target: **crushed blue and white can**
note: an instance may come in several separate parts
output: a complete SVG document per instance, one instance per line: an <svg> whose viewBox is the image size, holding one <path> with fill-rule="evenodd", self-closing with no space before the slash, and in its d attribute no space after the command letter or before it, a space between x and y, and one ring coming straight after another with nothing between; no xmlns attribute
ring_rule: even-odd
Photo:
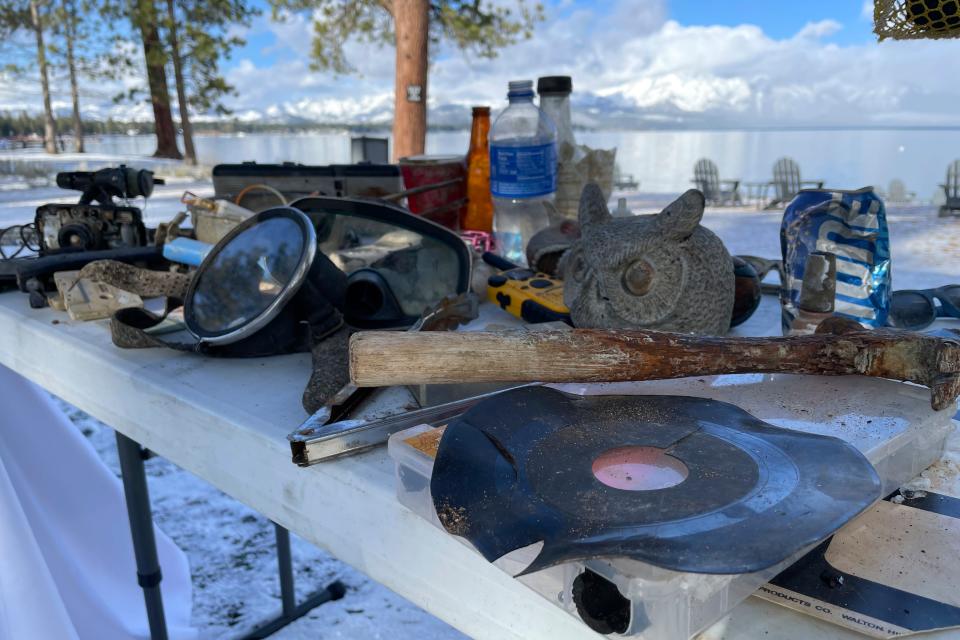
<svg viewBox="0 0 960 640"><path fill-rule="evenodd" d="M788 205L784 213L780 235L785 277L781 293L782 322L784 335L796 316L807 256L814 251L830 252L836 256L836 285L835 314L853 319L868 327L886 326L891 294L891 262L888 229L883 202L869 186L855 191L816 189L801 190Z"/></svg>

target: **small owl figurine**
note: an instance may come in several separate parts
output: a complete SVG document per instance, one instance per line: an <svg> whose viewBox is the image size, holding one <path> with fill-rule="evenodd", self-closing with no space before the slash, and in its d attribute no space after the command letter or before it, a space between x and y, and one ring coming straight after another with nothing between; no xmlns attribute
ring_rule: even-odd
<svg viewBox="0 0 960 640"><path fill-rule="evenodd" d="M721 240L713 233L699 224L704 211L705 198L699 190L688 190L659 214L617 218L611 216L601 191L595 184L588 184L580 195L579 218L582 235L562 257L560 273L564 281L564 302L569 307L574 326L581 328L636 328L720 336L729 330L734 299L733 261Z"/></svg>

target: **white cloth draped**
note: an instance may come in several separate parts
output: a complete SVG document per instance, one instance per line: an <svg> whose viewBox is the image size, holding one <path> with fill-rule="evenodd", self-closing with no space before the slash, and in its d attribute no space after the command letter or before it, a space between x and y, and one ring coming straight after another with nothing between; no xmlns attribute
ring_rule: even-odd
<svg viewBox="0 0 960 640"><path fill-rule="evenodd" d="M0 640L118 640L150 638L142 591L137 583L135 562L121 481L104 465L93 448L42 389L0 365ZM156 539L163 578L161 585L170 639L196 638L196 631L190 627L191 599L190 574L186 556L166 535L156 529Z"/></svg>

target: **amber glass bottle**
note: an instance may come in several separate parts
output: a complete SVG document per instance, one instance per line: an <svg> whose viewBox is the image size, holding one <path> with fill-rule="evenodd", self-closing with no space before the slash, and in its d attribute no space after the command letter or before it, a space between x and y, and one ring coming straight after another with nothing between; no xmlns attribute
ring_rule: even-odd
<svg viewBox="0 0 960 640"><path fill-rule="evenodd" d="M467 157L467 195L468 201L465 215L461 223L461 229L492 232L493 206L490 188L490 161L488 141L490 126L490 107L474 107L472 111L472 123L470 145Z"/></svg>

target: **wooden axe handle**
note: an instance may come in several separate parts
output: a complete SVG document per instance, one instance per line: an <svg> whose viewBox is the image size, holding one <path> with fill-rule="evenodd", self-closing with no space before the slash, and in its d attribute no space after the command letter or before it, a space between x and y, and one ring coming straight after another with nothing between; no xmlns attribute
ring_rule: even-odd
<svg viewBox="0 0 960 640"><path fill-rule="evenodd" d="M350 373L352 382L359 386L493 382L600 382L633 381L754 372L830 375L862 375L908 381L930 387L932 407L939 410L952 406L960 389L960 341L895 330L865 330L855 323L837 318L823 323L815 336L739 338L708 337L639 330L602 330L487 332L359 332L350 340Z"/></svg>

